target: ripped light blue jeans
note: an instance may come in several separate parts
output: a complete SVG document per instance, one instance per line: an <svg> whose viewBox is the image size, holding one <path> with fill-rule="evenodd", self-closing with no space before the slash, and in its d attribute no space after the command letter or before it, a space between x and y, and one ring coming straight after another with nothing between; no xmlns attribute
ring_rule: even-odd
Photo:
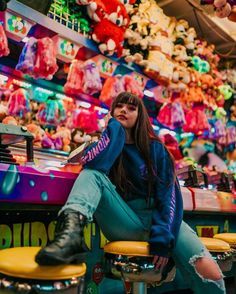
<svg viewBox="0 0 236 294"><path fill-rule="evenodd" d="M107 239L111 241L122 240L131 240L147 241L149 237L152 213L152 209L147 207L145 199L139 199L125 202L116 191L115 187L106 175L98 171L94 170L84 169L80 174L75 182L68 199L66 203L63 207L60 212L66 209L77 211L86 216L89 221L92 221L94 217ZM197 272L194 266L195 261L201 257L207 257L211 258L211 255L200 241L195 232L184 222L182 222L177 242L172 255L177 267L183 276L184 280L189 281L189 286L196 294L209 293L226 293L224 284L223 275L221 279L216 281L205 279Z"/></svg>

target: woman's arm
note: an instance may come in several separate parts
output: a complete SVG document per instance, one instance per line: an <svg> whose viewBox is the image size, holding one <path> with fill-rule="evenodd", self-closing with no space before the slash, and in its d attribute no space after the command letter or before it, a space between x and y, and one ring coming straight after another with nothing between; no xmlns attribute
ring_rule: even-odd
<svg viewBox="0 0 236 294"><path fill-rule="evenodd" d="M125 131L121 124L115 119L111 118L108 123L107 127L98 141L91 145L86 148L84 153L80 161L84 168L95 169L103 172L108 173L115 161L122 151L125 143Z"/></svg>
<svg viewBox="0 0 236 294"><path fill-rule="evenodd" d="M183 215L183 204L182 197L178 181L175 177L171 159L169 154L164 146L160 143L156 142L154 150L154 160L156 169L157 177L155 195L156 208L153 213L151 231L149 243L150 245L150 253L156 255L167 257L175 245L179 230Z"/></svg>

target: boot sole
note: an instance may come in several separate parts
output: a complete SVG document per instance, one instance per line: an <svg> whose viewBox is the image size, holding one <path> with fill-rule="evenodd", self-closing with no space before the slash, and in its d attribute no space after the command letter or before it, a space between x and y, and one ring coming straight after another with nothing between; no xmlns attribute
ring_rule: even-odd
<svg viewBox="0 0 236 294"><path fill-rule="evenodd" d="M49 253L44 253L40 256L36 256L35 261L40 265L53 265L72 264L80 264L86 262L87 253L86 252L84 253L79 253L74 255L67 258L61 258L57 256L53 255L52 255Z"/></svg>

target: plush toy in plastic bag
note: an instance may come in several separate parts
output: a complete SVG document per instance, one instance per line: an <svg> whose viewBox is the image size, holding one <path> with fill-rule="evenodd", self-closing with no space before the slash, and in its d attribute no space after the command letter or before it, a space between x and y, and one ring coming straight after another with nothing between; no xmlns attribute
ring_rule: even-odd
<svg viewBox="0 0 236 294"><path fill-rule="evenodd" d="M193 108L188 111L185 117L186 119L186 123L183 127L183 131L186 132L191 132L197 135L204 132L205 131L209 131L210 127L210 126L208 122L207 117L204 111L204 106L200 105L194 105Z"/></svg>
<svg viewBox="0 0 236 294"><path fill-rule="evenodd" d="M60 105L60 101L58 104L58 100L52 97L50 99L49 97L45 104L41 104L39 108L38 112L36 116L38 121L43 124L50 124L54 125L60 123L61 121L61 116L59 115L62 115L62 120L66 119L65 118L65 114L64 109L62 111L63 105Z"/></svg>
<svg viewBox="0 0 236 294"><path fill-rule="evenodd" d="M24 73L32 76L34 72L34 68L35 64L37 49L37 39L33 38L35 37L30 37L27 43L26 42L22 51L17 65L16 64L16 69L19 70Z"/></svg>
<svg viewBox="0 0 236 294"><path fill-rule="evenodd" d="M69 72L67 78L67 80L64 86L64 90L66 93L71 95L81 93L83 89L83 82L84 84L83 75L84 75L83 68L83 62L75 59L76 60L73 60L70 66Z"/></svg>
<svg viewBox="0 0 236 294"><path fill-rule="evenodd" d="M113 101L119 93L125 91L123 82L121 74L116 76L108 77L105 82L102 89L99 99L103 102L110 107Z"/></svg>
<svg viewBox="0 0 236 294"><path fill-rule="evenodd" d="M102 87L102 84L100 76L99 70L96 64L93 60L88 60L84 62L83 67L84 72L83 79L83 92L91 95L101 91Z"/></svg>
<svg viewBox="0 0 236 294"><path fill-rule="evenodd" d="M13 115L20 116L21 118L25 116L26 113L30 112L30 106L29 95L27 91L25 89L19 88L19 89L13 92L10 96L8 103L8 113L9 115Z"/></svg>
<svg viewBox="0 0 236 294"><path fill-rule="evenodd" d="M78 110L76 119L75 123L75 127L83 129L88 134L93 132L98 131L98 124L96 112L91 109L86 109L82 108Z"/></svg>
<svg viewBox="0 0 236 294"><path fill-rule="evenodd" d="M48 37L44 37L46 38L39 39L37 43L37 53L34 70L35 77L48 79L48 80L52 79L53 75L54 75L58 68L56 58L56 47L52 39Z"/></svg>
<svg viewBox="0 0 236 294"><path fill-rule="evenodd" d="M143 90L141 86L139 84L135 79L133 76L129 75L124 75L122 79L124 84L124 87L125 91L130 92L133 94L134 94L141 98L143 97Z"/></svg>
<svg viewBox="0 0 236 294"><path fill-rule="evenodd" d="M179 128L177 127L182 127L185 123L185 115L182 106L179 102L174 101L174 102L166 104L160 109L159 113L157 118L159 122L166 126L167 126L172 129Z"/></svg>
<svg viewBox="0 0 236 294"><path fill-rule="evenodd" d="M172 113L172 108L171 103L166 103L168 104L164 104L160 110L158 114L157 120L162 124L165 126L171 127L172 125L171 117Z"/></svg>
<svg viewBox="0 0 236 294"><path fill-rule="evenodd" d="M5 56L7 56L10 52L8 46L8 41L3 27L0 23L0 57Z"/></svg>

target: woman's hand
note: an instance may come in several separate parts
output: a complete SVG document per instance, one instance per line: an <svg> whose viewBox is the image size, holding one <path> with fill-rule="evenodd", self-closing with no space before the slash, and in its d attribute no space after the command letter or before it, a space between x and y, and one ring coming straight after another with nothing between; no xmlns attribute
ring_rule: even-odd
<svg viewBox="0 0 236 294"><path fill-rule="evenodd" d="M164 257L156 255L154 255L153 262L153 263L155 266L155 270L158 271L162 271L167 264L169 259L168 257Z"/></svg>
<svg viewBox="0 0 236 294"><path fill-rule="evenodd" d="M110 119L111 117L112 119L112 117L110 112L110 110L104 118L105 124L105 128L106 128Z"/></svg>

